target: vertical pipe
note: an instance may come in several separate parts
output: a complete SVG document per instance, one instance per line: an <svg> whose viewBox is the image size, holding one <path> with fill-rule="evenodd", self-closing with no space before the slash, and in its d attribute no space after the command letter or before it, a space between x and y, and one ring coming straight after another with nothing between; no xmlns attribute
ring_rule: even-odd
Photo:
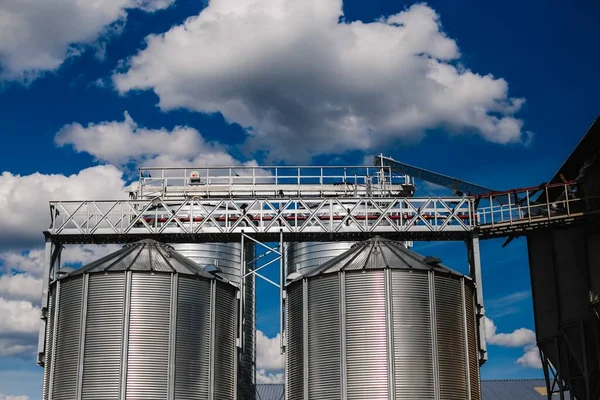
<svg viewBox="0 0 600 400"><path fill-rule="evenodd" d="M464 278L460 278L461 288L461 293L462 307L461 309L463 317L463 334L465 346L466 369L467 395L467 400L471 400L471 378L470 380L471 373L470 369L469 348L468 328L467 315L465 296L465 283Z"/></svg>
<svg viewBox="0 0 600 400"><path fill-rule="evenodd" d="M428 272L429 284L429 302L430 310L431 332L431 339L433 362L434 388L434 396L435 400L441 400L439 376L439 360L437 334L437 320L436 311L435 288L435 276L432 270Z"/></svg>
<svg viewBox="0 0 600 400"><path fill-rule="evenodd" d="M302 305L303 319L303 369L303 396L304 400L309 400L309 372L308 363L309 365L308 353L309 337L308 339L309 331L308 292L308 283L307 279L302 279L302 291L303 289L302 297L303 301Z"/></svg>
<svg viewBox="0 0 600 400"><path fill-rule="evenodd" d="M280 274L279 290L280 292L280 308L279 312L280 326L280 353L283 354L284 350L284 322L285 300L285 296L284 285L286 277L285 264L285 256L284 245L283 230L280 230L279 247L280 256L279 254Z"/></svg>
<svg viewBox="0 0 600 400"><path fill-rule="evenodd" d="M348 400L347 387L347 362L346 355L347 357L346 342L346 304L345 281L345 272L339 273L340 279L340 323L341 341L340 339L341 355L341 400Z"/></svg>
<svg viewBox="0 0 600 400"><path fill-rule="evenodd" d="M56 285L55 296L54 311L53 326L52 328L53 332L53 336L51 345L51 352L52 356L51 358L49 380L48 399L52 399L53 397L54 376L55 372L56 356L56 351L57 331L58 323L60 316L59 308L60 306L60 294L61 282L57 280Z"/></svg>
<svg viewBox="0 0 600 400"><path fill-rule="evenodd" d="M168 373L167 390L168 400L172 400L174 398L175 384L175 363L177 332L177 311L178 289L178 274L171 274L171 286L170 309L170 327L169 331L168 362Z"/></svg>
<svg viewBox="0 0 600 400"><path fill-rule="evenodd" d="M216 366L215 354L216 340L216 282L214 279L210 281L210 316L209 353L209 363L210 367L209 372L209 400L219 400L215 398L215 378L214 373ZM236 377L233 391L237 393L238 382ZM237 376L238 365L234 369ZM239 355L234 359L239 361ZM234 394L234 399L238 397Z"/></svg>
<svg viewBox="0 0 600 400"><path fill-rule="evenodd" d="M480 365L487 361L487 348L485 332L485 311L483 297L482 280L481 263L479 241L479 236L477 233L473 233L467 242L468 257L469 263L469 275L475 284L476 292L477 324L478 328L479 358Z"/></svg>
<svg viewBox="0 0 600 400"><path fill-rule="evenodd" d="M126 400L127 390L127 370L128 358L129 336L129 325L131 309L131 297L132 275L132 271L127 271L125 275L125 295L124 314L122 351L121 362L120 400Z"/></svg>
<svg viewBox="0 0 600 400"><path fill-rule="evenodd" d="M388 400L395 400L395 370L394 347L394 327L393 310L392 293L391 270L387 267L384 272L384 279L385 285L384 289L385 303L386 327L387 341L388 374Z"/></svg>
<svg viewBox="0 0 600 400"><path fill-rule="evenodd" d="M239 285L240 290L239 292L240 296L239 303L240 315L239 313L238 340L238 346L243 353L244 345L244 316L245 304L244 300L245 292L245 281L244 276L246 272L245 245L245 235L242 230L241 237L241 253Z"/></svg>
<svg viewBox="0 0 600 400"><path fill-rule="evenodd" d="M81 314L82 316L80 323L79 353L78 358L78 365L77 382L76 397L77 399L81 398L82 393L83 377L84 372L83 367L84 367L85 349L86 326L87 320L87 308L89 289L89 274L85 273L83 279Z"/></svg>
<svg viewBox="0 0 600 400"><path fill-rule="evenodd" d="M46 338L46 330L50 328L47 325L47 317L49 295L50 273L53 261L52 257L53 243L46 237L44 262L43 283L41 305L41 309L42 315L39 326L38 347L38 364L45 363L46 351L47 346L45 342Z"/></svg>

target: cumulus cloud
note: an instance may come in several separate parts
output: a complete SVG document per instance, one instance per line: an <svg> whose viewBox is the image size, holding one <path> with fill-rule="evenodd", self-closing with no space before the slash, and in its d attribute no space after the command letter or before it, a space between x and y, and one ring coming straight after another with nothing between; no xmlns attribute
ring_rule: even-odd
<svg viewBox="0 0 600 400"><path fill-rule="evenodd" d="M256 379L257 383L262 384L283 384L283 372L273 373L268 372L263 369L257 369L256 374Z"/></svg>
<svg viewBox="0 0 600 400"><path fill-rule="evenodd" d="M497 328L492 319L486 318L485 324L486 328L486 338L488 343L505 347L522 347L536 342L535 334L532 330L525 328L521 328L517 329L511 333L497 333Z"/></svg>
<svg viewBox="0 0 600 400"><path fill-rule="evenodd" d="M263 151L273 160L299 161L318 154L341 153L348 150L373 150L398 140L417 141L428 129L445 128L453 132L474 132L491 142L504 144L524 141L523 122L514 116L525 100L508 97L508 84L504 79L476 73L456 64L460 57L457 43L442 31L439 14L425 4L417 4L401 12L371 23L343 22L342 0L212 0L200 14L160 35L151 35L146 38L147 46L128 61L126 68L112 77L116 87L122 93L134 90L152 90L160 97L159 105L164 111L182 107L205 113L221 113L229 123L236 123L246 128L249 137L244 148L250 151Z"/></svg>
<svg viewBox="0 0 600 400"><path fill-rule="evenodd" d="M516 362L522 366L528 368L541 369L542 365L539 350L536 345L525 346L525 352Z"/></svg>
<svg viewBox="0 0 600 400"><path fill-rule="evenodd" d="M9 300L16 299L26 300L31 302L35 302L39 301L42 291L42 279L27 274L21 273L8 274L6 273L0 276L0 294L4 298Z"/></svg>
<svg viewBox="0 0 600 400"><path fill-rule="evenodd" d="M87 152L100 161L124 166L130 163L141 164L145 166L221 166L225 165L232 166L241 164L228 153L226 148L217 143L206 141L196 129L184 126L179 126L170 131L165 129L149 129L139 126L126 111L123 121L107 121L96 124L89 124L85 126L75 123L64 126L57 134L55 138L56 144L60 146L70 145L78 152ZM256 165L252 162L247 165Z"/></svg>
<svg viewBox="0 0 600 400"><path fill-rule="evenodd" d="M283 383L283 357L280 353L280 336L278 333L275 337L270 338L257 329L256 336L256 347L256 363L257 367L256 372L256 377L257 383Z"/></svg>
<svg viewBox="0 0 600 400"><path fill-rule="evenodd" d="M28 80L34 78L43 72L57 69L68 57L76 56L82 52L81 46L96 43L98 51L104 48L104 44L97 42L100 37L113 35L120 31L127 18L127 9L135 8L150 12L168 7L175 0L103 0L89 1L69 0L47 1L23 0L3 0L0 4L0 64L0 79L11 79Z"/></svg>
<svg viewBox="0 0 600 400"><path fill-rule="evenodd" d="M26 248L33 243L39 244L43 240L42 233L50 225L50 214L48 200L89 200L118 199L125 198L125 182L122 178L122 172L113 166L106 165L88 168L70 176L60 175L47 175L38 173L24 176L3 172L0 176L0 240L4 246L18 246L22 248Z"/></svg>
<svg viewBox="0 0 600 400"><path fill-rule="evenodd" d="M497 328L494 322L490 319L485 317L486 337L488 344L504 347L519 348L519 347L523 348L524 353L520 358L516 360L516 363L524 367L533 368L541 368L541 362L538 349L536 343L536 339L535 332L526 328L519 328L510 333L497 333Z"/></svg>
<svg viewBox="0 0 600 400"><path fill-rule="evenodd" d="M264 369L269 371L276 370L281 370L283 367L283 357L280 353L280 335L278 334L272 338L267 337L262 331L256 331L257 349L257 361L256 359L257 369Z"/></svg>
<svg viewBox="0 0 600 400"><path fill-rule="evenodd" d="M32 334L37 333L39 320L39 310L33 306L30 302L24 301L11 301L0 298L0 335L9 334Z"/></svg>

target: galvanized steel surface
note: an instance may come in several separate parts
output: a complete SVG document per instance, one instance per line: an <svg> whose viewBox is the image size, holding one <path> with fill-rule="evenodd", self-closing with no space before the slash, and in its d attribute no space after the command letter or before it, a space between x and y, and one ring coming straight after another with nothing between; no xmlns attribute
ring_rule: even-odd
<svg viewBox="0 0 600 400"><path fill-rule="evenodd" d="M214 399L234 399L236 391L236 348L232 345L236 339L236 322L237 324L236 312L237 302L233 288L229 288L217 291L215 298L216 301L214 310L215 314L215 337L214 356L217 360L214 364ZM247 389L242 387L241 390Z"/></svg>
<svg viewBox="0 0 600 400"><path fill-rule="evenodd" d="M287 329L287 361L286 374L288 394L287 400L304 400L304 394L304 318L299 316L303 316L303 306L304 302L303 287L302 283L291 287L287 291L286 323Z"/></svg>
<svg viewBox="0 0 600 400"><path fill-rule="evenodd" d="M466 333L464 329L465 310L462 305L463 301L461 293L461 282L455 279L439 276L435 276L435 296L437 339L437 359L439 367L439 382L441 399L448 400L464 400L468 398L469 387L468 376L467 350L465 344Z"/></svg>
<svg viewBox="0 0 600 400"><path fill-rule="evenodd" d="M320 266L304 273L304 277L309 277L323 274L334 273L341 271L347 271L377 269L387 268L396 269L406 269L427 271L432 270L461 277L461 274L450 269L439 263L439 259L430 258L425 257L406 248L402 242L394 241L375 236L376 237L352 245L350 249Z"/></svg>
<svg viewBox="0 0 600 400"><path fill-rule="evenodd" d="M201 266L208 265L213 265L222 270L219 274L240 288L242 254L241 243L232 243L174 243L170 245L178 252ZM243 349L240 355L238 377L239 386L238 391L238 400L253 400L255 396L255 352L256 346L255 341L255 277L252 273L245 278L244 292L244 326ZM245 246L244 253L244 258L247 263L252 261L255 257L254 244Z"/></svg>
<svg viewBox="0 0 600 400"><path fill-rule="evenodd" d="M350 249L355 242L292 242L286 244L286 264L287 276L296 271L302 275Z"/></svg>
<svg viewBox="0 0 600 400"><path fill-rule="evenodd" d="M408 274L401 271L391 271L392 320L396 322L393 326L395 393L397 399L435 399L435 388L433 362L433 343L430 299L425 294L429 294L429 274L415 273Z"/></svg>
<svg viewBox="0 0 600 400"><path fill-rule="evenodd" d="M52 377L52 388L51 399L56 400L69 400L76 399L78 382L76 378L78 374L79 350L82 311L81 309L83 289L83 280L66 281L61 284L58 308L55 318L57 318L56 345L53 353L54 361L54 373Z"/></svg>
<svg viewBox="0 0 600 400"><path fill-rule="evenodd" d="M349 399L364 400L375 398L388 398L388 366L386 320L385 305L385 290L384 269L360 274L347 273L345 282L346 332L346 339L347 391ZM317 358L317 354L309 354L310 359L312 355ZM313 377L309 374L309 382Z"/></svg>
<svg viewBox="0 0 600 400"><path fill-rule="evenodd" d="M170 311L171 274L132 274L128 356L127 361L127 386L126 397L133 399L146 399L150 400L167 398L168 378L168 368Z"/></svg>
<svg viewBox="0 0 600 400"><path fill-rule="evenodd" d="M237 318L237 289L231 285L219 280L175 273L138 271L134 265L134 272L78 273L63 277L51 285L51 307L47 340L44 400L69 399L161 399L184 400L207 399L233 399L236 389L235 380L236 360L235 325ZM210 371L218 371L214 386L209 379Z"/></svg>
<svg viewBox="0 0 600 400"><path fill-rule="evenodd" d="M339 295L339 280L337 276L333 275L312 281L308 287L308 317L310 321L308 325L308 336L306 341L308 345L308 376L316 378L308 380L308 400L335 400L339 398L341 377L340 352L341 341L340 334ZM318 354L318 357L310 357L310 354ZM329 304L323 308L322 304Z"/></svg>
<svg viewBox="0 0 600 400"><path fill-rule="evenodd" d="M478 361L467 349L477 349L475 333L474 294L471 281L443 268L422 263L415 268L412 258L404 263L386 263L389 267L376 267L365 269L338 269L338 273L316 274L291 282L287 287L287 361L287 399L383 399L480 400ZM370 256L354 255L353 259L361 259L359 265L369 265ZM378 247L376 243L362 248L371 253ZM330 261L330 266L348 255L346 254ZM308 296L303 295L304 286ZM302 312L305 307L309 313Z"/></svg>
<svg viewBox="0 0 600 400"><path fill-rule="evenodd" d="M125 274L108 274L106 275L97 275L89 280L86 324L83 369L82 397L86 399L117 399L120 395L122 343L124 316L125 290Z"/></svg>
<svg viewBox="0 0 600 400"><path fill-rule="evenodd" d="M213 276L207 272L200 266L176 251L174 251L171 246L148 239L126 245L121 249L87 265L71 273L71 276L87 273L104 272L134 271L141 272L168 272L177 273L185 275L195 275L212 280Z"/></svg>
<svg viewBox="0 0 600 400"><path fill-rule="evenodd" d="M210 379L209 375L210 363L209 356L211 345L211 282L180 277L179 282L177 304L178 312L176 324L177 330L175 375L175 399L201 400L209 398ZM231 310L234 314L236 310Z"/></svg>

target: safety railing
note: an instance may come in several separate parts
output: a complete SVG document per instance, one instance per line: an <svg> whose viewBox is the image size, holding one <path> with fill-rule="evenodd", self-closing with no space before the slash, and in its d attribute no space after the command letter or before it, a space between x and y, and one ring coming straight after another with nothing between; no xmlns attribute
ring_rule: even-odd
<svg viewBox="0 0 600 400"><path fill-rule="evenodd" d="M259 167L236 167L184 168L140 168L139 173L139 186L135 198L142 199L168 195L170 192L177 193L190 192L198 196L216 194L222 197L229 197L235 193L246 192L251 197L265 190L275 193L280 190L295 190L299 193L306 191L319 193L327 189L337 188L352 194L355 188L371 189L384 193L386 189L395 185L407 185L415 182L407 176L394 174L390 167L356 166L329 166Z"/></svg>
<svg viewBox="0 0 600 400"><path fill-rule="evenodd" d="M475 226L473 199L463 198L361 198L341 199L337 198L323 199L253 199L239 200L229 199L213 200L197 198L174 202L159 198L150 200L93 201L73 202L56 201L50 203L52 219L49 233L56 235L98 235L157 234L195 234L270 233L284 232L301 234L353 232L362 233L426 232L468 232Z"/></svg>
<svg viewBox="0 0 600 400"><path fill-rule="evenodd" d="M485 228L515 224L535 223L552 220L569 218L581 215L586 211L586 199L582 199L577 196L577 185L573 182L553 184L529 188L517 189L501 192L496 192L476 197L476 210L477 224Z"/></svg>

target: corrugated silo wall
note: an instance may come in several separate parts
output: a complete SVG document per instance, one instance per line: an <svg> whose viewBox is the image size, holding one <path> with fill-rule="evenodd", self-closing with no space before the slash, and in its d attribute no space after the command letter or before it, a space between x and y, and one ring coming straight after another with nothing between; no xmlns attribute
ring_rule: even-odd
<svg viewBox="0 0 600 400"><path fill-rule="evenodd" d="M594 310L594 294L598 287L598 276L600 268L600 240L596 228L580 228L573 228L541 231L527 235L537 341L540 349L554 366L559 369L563 380L568 382L572 393L578 398L586 399L586 385L581 365L596 366L588 369L590 382L600 382L599 338L598 331L600 327L598 317ZM600 397L600 389L592 384L595 395L594 399Z"/></svg>
<svg viewBox="0 0 600 400"><path fill-rule="evenodd" d="M239 359L237 375L238 385L237 394L238 400L255 400L255 391L256 329L255 284L255 277L252 273L245 278L244 294L243 343L243 350L238 354ZM240 279L242 256L241 244L237 242L230 243L172 243L171 245L176 251L202 266L209 264L215 265L221 270L224 277L240 287ZM255 247L253 243L245 245L244 256L247 263L255 259Z"/></svg>
<svg viewBox="0 0 600 400"><path fill-rule="evenodd" d="M432 273L391 270L351 271L314 277L291 283L287 289L287 400L311 399L334 400L345 398L354 400L389 399L394 394L395 399L467 399L480 400L480 392L473 291L470 281Z"/></svg>
<svg viewBox="0 0 600 400"><path fill-rule="evenodd" d="M138 399L211 400L232 399L235 393L237 301L235 288L225 283L168 273L122 272L85 274L64 278L52 284L50 301L43 392L43 400L102 399Z"/></svg>

